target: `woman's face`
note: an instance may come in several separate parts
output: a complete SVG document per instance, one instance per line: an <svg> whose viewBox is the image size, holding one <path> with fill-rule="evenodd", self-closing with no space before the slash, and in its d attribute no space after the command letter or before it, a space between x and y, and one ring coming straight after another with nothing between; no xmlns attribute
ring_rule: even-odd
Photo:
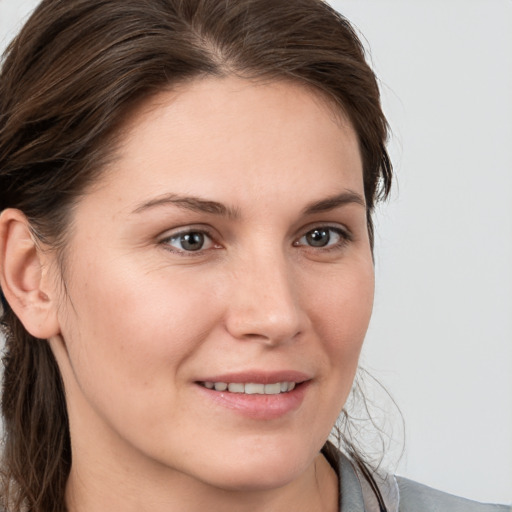
<svg viewBox="0 0 512 512"><path fill-rule="evenodd" d="M145 474L165 474L230 489L265 489L287 484L307 470L325 441L349 393L372 309L373 267L366 222L361 159L354 129L311 90L287 82L256 84L234 78L198 80L176 92L162 92L131 119L116 158L96 186L79 201L75 210L62 278L67 292L57 310L61 332L50 340L63 375L69 409L74 465L85 461L131 474L144 468Z"/></svg>

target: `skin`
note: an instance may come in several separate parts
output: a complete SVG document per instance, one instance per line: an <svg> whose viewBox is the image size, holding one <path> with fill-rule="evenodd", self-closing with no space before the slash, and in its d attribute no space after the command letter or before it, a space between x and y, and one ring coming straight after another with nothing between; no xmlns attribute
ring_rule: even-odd
<svg viewBox="0 0 512 512"><path fill-rule="evenodd" d="M372 308L374 282L372 258L366 225L361 159L354 129L317 94L297 84L285 82L257 84L234 78L198 80L174 92L163 92L139 109L128 124L116 158L95 186L80 199L74 211L62 269L49 252L39 252L25 274L20 262L16 276L26 289L38 286L45 313L26 325L48 338L62 373L69 412L73 464L66 494L70 511L122 510L127 511L282 511L337 510L337 477L319 452L349 394ZM249 370L293 370L307 374L309 383L299 407L277 418L265 420L248 417L207 399L197 382L207 376ZM172 194L221 203L225 213L206 211L162 200ZM11 212L3 215L5 248L23 231L23 217ZM177 233L204 233L205 245L198 251L185 251ZM312 246L306 235L316 228L327 230L327 246ZM324 202L342 194L346 201Z"/></svg>

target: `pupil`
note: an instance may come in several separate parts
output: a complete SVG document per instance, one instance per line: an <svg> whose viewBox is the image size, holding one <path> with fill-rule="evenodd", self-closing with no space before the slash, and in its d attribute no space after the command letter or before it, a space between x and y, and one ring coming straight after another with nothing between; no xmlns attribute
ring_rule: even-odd
<svg viewBox="0 0 512 512"><path fill-rule="evenodd" d="M311 246L322 247L328 244L330 240L329 230L319 229L315 229L306 235L306 239Z"/></svg>
<svg viewBox="0 0 512 512"><path fill-rule="evenodd" d="M195 251L199 250L203 247L204 243L204 235L201 233L189 233L182 236L180 241L183 249L190 251Z"/></svg>

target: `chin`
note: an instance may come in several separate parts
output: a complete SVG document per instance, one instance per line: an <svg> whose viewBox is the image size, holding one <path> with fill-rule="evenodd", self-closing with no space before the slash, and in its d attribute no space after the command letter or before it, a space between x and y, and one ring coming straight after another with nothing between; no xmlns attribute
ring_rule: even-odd
<svg viewBox="0 0 512 512"><path fill-rule="evenodd" d="M284 487L298 478L304 471L303 466L294 466L286 462L277 467L274 465L254 465L249 462L245 462L243 466L232 468L228 468L218 474L212 480L211 475L207 483L215 487L234 492L255 492L268 491Z"/></svg>
<svg viewBox="0 0 512 512"><path fill-rule="evenodd" d="M245 492L269 490L284 487L297 479L306 472L308 468L314 461L320 449L307 451L303 447L282 446L278 448L272 448L269 444L268 449L247 449L231 452L230 456L214 455L207 461L203 457L202 468L207 470L201 479L210 485L230 491L241 491Z"/></svg>

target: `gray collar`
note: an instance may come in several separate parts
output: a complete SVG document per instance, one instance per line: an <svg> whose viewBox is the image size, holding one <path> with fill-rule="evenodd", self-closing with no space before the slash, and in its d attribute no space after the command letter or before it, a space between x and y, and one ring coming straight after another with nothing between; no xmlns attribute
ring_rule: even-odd
<svg viewBox="0 0 512 512"><path fill-rule="evenodd" d="M375 494L366 479L362 474L344 454L340 453L339 460L340 498L340 512L379 512L380 510ZM398 512L399 492L397 482L393 475L381 475L374 472L373 476L384 500L388 512Z"/></svg>

